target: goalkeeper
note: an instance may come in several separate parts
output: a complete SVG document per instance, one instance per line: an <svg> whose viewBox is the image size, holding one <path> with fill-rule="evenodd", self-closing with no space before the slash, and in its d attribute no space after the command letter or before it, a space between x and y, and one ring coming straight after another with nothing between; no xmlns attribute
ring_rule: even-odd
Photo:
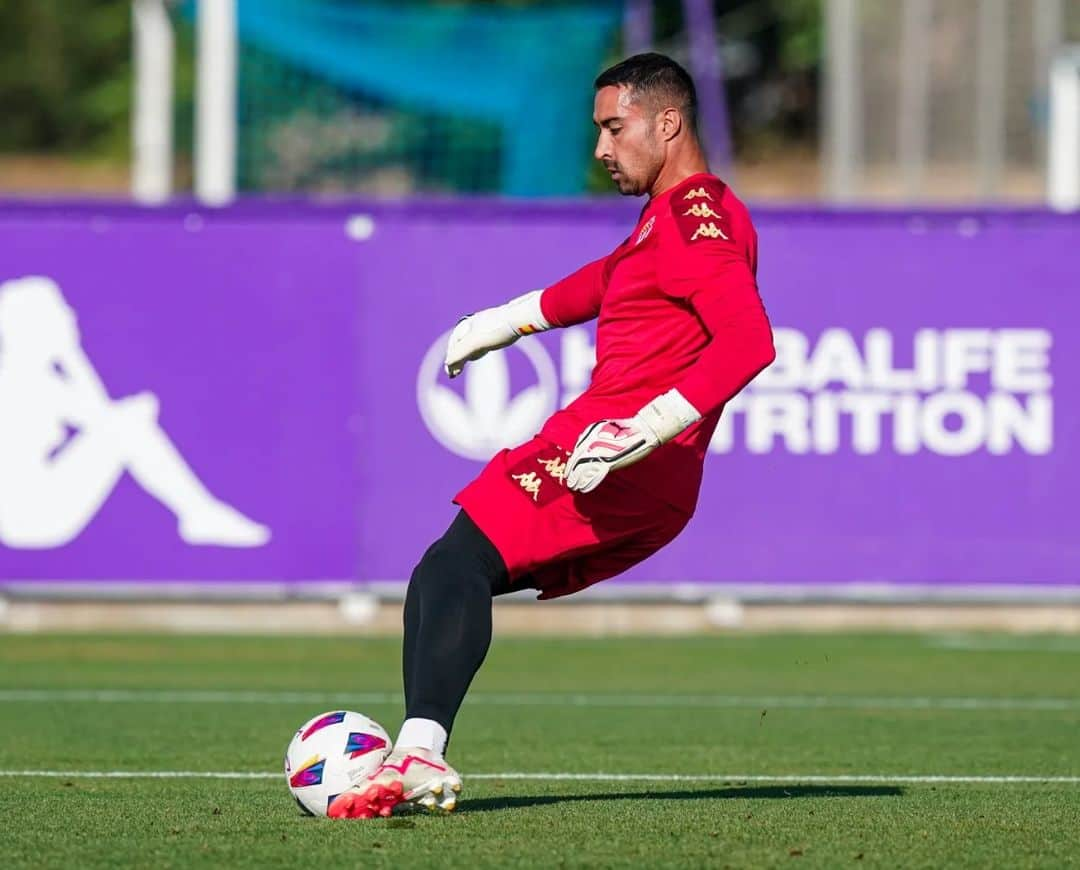
<svg viewBox="0 0 1080 870"><path fill-rule="evenodd" d="M598 319L597 362L589 388L566 408L555 413L532 441L500 453L454 500L462 508L446 533L427 550L412 575L405 603L403 665L406 718L392 753L377 772L337 798L328 809L332 817L388 816L396 804L409 800L429 809L453 810L462 783L443 756L454 718L492 640L492 596L534 587L544 599L570 594L631 568L674 539L694 514L707 448L725 404L775 358L771 330L756 287L757 239L746 208L720 179L710 174L695 129L696 96L692 80L677 63L659 54L643 54L629 58L601 74L595 83L594 121L599 129L595 152L622 195L649 196L635 229L616 250L551 286L462 319L450 336L445 365L452 378L468 363L527 334Z"/></svg>

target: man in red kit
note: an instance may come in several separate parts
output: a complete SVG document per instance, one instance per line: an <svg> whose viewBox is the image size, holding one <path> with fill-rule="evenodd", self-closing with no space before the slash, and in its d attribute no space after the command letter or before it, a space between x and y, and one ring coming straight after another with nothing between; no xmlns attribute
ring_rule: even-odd
<svg viewBox="0 0 1080 870"><path fill-rule="evenodd" d="M456 377L467 363L528 334L597 319L597 363L588 389L566 408L555 413L532 441L501 453L455 499L461 510L444 536L428 549L412 575L405 604L403 666L407 716L391 754L375 773L338 797L328 809L331 817L388 816L396 804L410 800L430 810L453 810L462 783L443 756L454 718L491 642L491 597L524 588L539 589L541 599L566 595L627 570L677 537L695 511L706 450L725 404L774 359L772 332L756 288L757 239L746 208L720 179L709 173L695 129L696 96L692 80L677 63L657 53L633 56L601 74L595 82L594 120L599 132L595 152L622 195L649 196L636 227L619 247L556 284L462 319L449 337L446 371Z"/></svg>

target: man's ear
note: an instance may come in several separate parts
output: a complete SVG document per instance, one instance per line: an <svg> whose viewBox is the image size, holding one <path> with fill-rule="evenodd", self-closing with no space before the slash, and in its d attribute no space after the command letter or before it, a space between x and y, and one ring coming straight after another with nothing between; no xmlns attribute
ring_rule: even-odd
<svg viewBox="0 0 1080 870"><path fill-rule="evenodd" d="M675 138L679 133L683 126L683 121L681 113L678 108L672 107L664 108L659 114L658 119L658 132L662 141L669 141Z"/></svg>

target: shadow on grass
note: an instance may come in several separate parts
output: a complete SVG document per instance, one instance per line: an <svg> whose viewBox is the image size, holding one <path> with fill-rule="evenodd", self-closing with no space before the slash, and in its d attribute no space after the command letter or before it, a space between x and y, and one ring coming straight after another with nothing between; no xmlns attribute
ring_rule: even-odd
<svg viewBox="0 0 1080 870"><path fill-rule="evenodd" d="M481 812L582 801L641 800L658 800L777 799L839 797L882 797L903 796L903 789L895 786L858 786L793 785L781 786L716 788L695 790L629 792L498 797L464 800L461 805L461 812Z"/></svg>

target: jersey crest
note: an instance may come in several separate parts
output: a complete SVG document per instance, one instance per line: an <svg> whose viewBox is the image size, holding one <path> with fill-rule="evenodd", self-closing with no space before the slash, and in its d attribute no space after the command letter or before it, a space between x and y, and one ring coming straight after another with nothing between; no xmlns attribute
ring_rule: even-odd
<svg viewBox="0 0 1080 870"><path fill-rule="evenodd" d="M655 214L643 227L637 237L634 245L637 245L644 241L650 234L655 224Z"/></svg>

